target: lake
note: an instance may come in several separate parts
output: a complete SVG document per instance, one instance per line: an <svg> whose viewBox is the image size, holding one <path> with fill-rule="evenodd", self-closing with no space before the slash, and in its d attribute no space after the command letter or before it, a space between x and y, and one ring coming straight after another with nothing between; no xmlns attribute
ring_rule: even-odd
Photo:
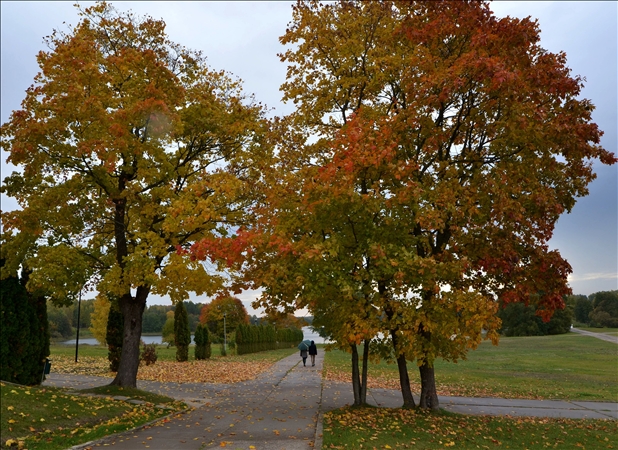
<svg viewBox="0 0 618 450"><path fill-rule="evenodd" d="M303 339L306 340L313 340L316 344L325 343L324 339L314 332L312 330L310 327L304 327L302 328L304 336ZM140 338L147 344L162 344L162 335L145 335ZM93 338L80 338L79 343L81 345L99 345L97 340ZM62 342L62 344L69 345L76 345L76 339L73 339Z"/></svg>

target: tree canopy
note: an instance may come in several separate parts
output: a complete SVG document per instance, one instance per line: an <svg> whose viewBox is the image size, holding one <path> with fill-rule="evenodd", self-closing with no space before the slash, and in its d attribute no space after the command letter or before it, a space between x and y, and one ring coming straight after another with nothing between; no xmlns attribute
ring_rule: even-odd
<svg viewBox="0 0 618 450"><path fill-rule="evenodd" d="M212 334L223 338L224 332L224 314L225 316L225 330L228 334L234 332L239 324L249 324L249 317L245 307L238 298L225 296L220 296L207 303L202 307L200 315L200 323L206 325Z"/></svg>
<svg viewBox="0 0 618 450"><path fill-rule="evenodd" d="M433 369L434 358L461 359L485 337L498 341L497 301L528 303L533 296L537 311L546 321L556 309L562 308L570 267L557 250L550 250L547 244L559 215L570 210L594 178L592 160L613 165L616 156L599 146L601 132L591 119L592 103L580 98L582 78L570 74L564 53L553 54L540 47L538 24L530 19L495 18L486 2L341 2L325 4L299 1L293 9L293 19L280 41L291 46L280 58L288 64L287 80L283 85L284 100L293 101L297 111L273 124L274 153L265 171L265 197L253 210L255 221L229 247L242 250L246 282L253 288L264 288L257 306L288 311L306 307L341 346L353 352L363 339L392 346L392 356L398 361L405 405L413 404L407 383L405 359L417 361L422 381L421 407L438 408Z"/></svg>
<svg viewBox="0 0 618 450"><path fill-rule="evenodd" d="M213 270L184 252L192 243L207 236L225 235L243 213L245 182L253 177L251 159L258 156L263 123L262 108L243 94L239 82L225 72L209 69L204 56L167 39L164 21L117 12L109 3L101 2L80 12L80 23L68 32L56 31L46 39L49 49L36 56L40 69L21 106L0 129L3 149L9 154L8 161L22 169L5 178L1 192L16 199L21 209L2 212L2 247L7 259L3 274L14 272L24 261L33 269L28 288L42 290L58 303L71 301L88 281L89 287L118 297L125 324L123 352L115 384L134 387L138 365L142 314L149 294L169 295L174 303L188 298L188 292L213 294L225 281Z"/></svg>

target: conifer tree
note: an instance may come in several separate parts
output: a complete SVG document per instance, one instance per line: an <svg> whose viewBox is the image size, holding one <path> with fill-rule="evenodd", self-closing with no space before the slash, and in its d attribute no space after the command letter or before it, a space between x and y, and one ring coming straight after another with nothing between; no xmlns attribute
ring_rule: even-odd
<svg viewBox="0 0 618 450"><path fill-rule="evenodd" d="M181 300L176 306L174 313L174 330L176 350L176 361L183 362L188 360L188 348L191 341L191 335L188 322L188 316L184 304Z"/></svg>
<svg viewBox="0 0 618 450"><path fill-rule="evenodd" d="M123 335L124 321L122 312L120 310L117 298L111 298L110 301L111 305L109 311L107 326L106 340L108 348L108 358L110 362L110 370L113 372L117 372L119 367L123 343Z"/></svg>

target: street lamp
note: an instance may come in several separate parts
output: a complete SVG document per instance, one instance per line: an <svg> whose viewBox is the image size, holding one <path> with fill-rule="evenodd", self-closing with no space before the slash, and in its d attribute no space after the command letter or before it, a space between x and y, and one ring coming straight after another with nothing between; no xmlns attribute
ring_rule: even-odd
<svg viewBox="0 0 618 450"><path fill-rule="evenodd" d="M78 361L78 350L79 340L80 320L81 300L81 288L79 292L78 302L78 306L77 325L76 344L75 357L75 363L79 362Z"/></svg>

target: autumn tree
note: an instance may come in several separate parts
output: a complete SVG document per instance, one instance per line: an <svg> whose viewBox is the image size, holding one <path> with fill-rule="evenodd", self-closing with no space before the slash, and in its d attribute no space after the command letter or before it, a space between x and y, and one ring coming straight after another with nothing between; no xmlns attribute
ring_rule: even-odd
<svg viewBox="0 0 618 450"><path fill-rule="evenodd" d="M540 47L538 23L530 19L495 18L486 2L342 2L325 4L299 1L281 43L291 46L281 57L288 65L287 80L283 85L284 99L297 105L294 114L273 123L277 150L265 170L265 198L254 207L255 223L242 229L229 248L244 248L243 268L247 285L265 292L256 305L287 312L306 307L316 318L324 317L339 345L354 353L354 346L367 339L383 350L391 346L391 358L397 361L405 406L412 406L406 362L416 360L421 381L420 407L438 409L434 365L436 357L457 362L485 338L497 343L499 322L496 316L498 301L531 303L546 321L554 310L562 308L570 267L557 250L550 250L547 244L559 215L570 210L594 178L592 160L612 165L617 159L599 145L601 133L591 119L592 103L579 97L583 79L571 76L563 53L553 54Z"/></svg>
<svg viewBox="0 0 618 450"><path fill-rule="evenodd" d="M99 294L94 301L94 310L91 316L91 325L89 330L93 335L100 345L106 346L107 324L111 303L105 295Z"/></svg>
<svg viewBox="0 0 618 450"><path fill-rule="evenodd" d="M42 289L54 302L68 304L84 286L117 296L124 319L124 339L118 374L111 384L136 387L142 316L149 294L168 295L174 303L188 298L188 292L213 294L222 284L224 279L182 250L203 237L225 235L242 215L245 183L252 178L252 159L258 156L263 108L244 96L239 83L224 72L216 72L207 67L205 57L167 39L164 21L117 12L110 4L101 2L80 12L80 23L67 32L57 31L45 39L49 48L36 56L40 69L21 106L0 129L2 149L8 153L8 161L21 169L4 179L2 193L16 199L20 209L2 212L2 245L8 260L2 276L11 275L24 260L33 270L28 289Z"/></svg>
<svg viewBox="0 0 618 450"><path fill-rule="evenodd" d="M208 326L211 333L223 339L224 331L224 314L225 316L225 327L228 334L233 333L239 324L249 324L249 317L245 307L240 299L233 297L222 296L214 299L202 307L200 315L200 323Z"/></svg>

